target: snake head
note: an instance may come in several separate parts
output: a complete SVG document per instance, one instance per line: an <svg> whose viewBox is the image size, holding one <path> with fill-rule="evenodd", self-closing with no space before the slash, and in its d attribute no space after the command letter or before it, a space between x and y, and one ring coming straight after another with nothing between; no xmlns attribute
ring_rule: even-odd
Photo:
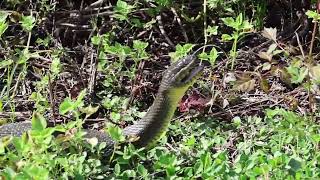
<svg viewBox="0 0 320 180"><path fill-rule="evenodd" d="M204 65L200 63L199 59L194 55L189 55L178 61L174 63L165 71L160 87L159 91L166 92L170 92L168 93L174 92L178 97L183 96L183 95L188 88L189 86L193 85L193 84L197 78L201 73L204 67Z"/></svg>

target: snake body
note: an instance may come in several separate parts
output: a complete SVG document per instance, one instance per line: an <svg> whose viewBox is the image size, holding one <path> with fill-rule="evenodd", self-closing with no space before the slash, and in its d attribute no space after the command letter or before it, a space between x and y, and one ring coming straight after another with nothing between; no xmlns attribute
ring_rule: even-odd
<svg viewBox="0 0 320 180"><path fill-rule="evenodd" d="M127 127L123 130L124 135L138 137L136 141L132 142L138 147L144 147L154 143L156 141L165 133L174 114L176 108L179 102L187 90L194 82L196 78L203 68L199 63L194 55L191 55L175 63L169 67L165 73L161 82L159 90L153 104L149 109L145 116L134 124ZM20 137L23 133L32 129L32 124L28 121L23 122L11 123L1 126L0 127L0 138L6 136L13 136ZM96 137L99 142L106 142L107 147L105 148L108 152L112 150L115 143L107 133L95 130L85 129L86 134L84 138L91 138Z"/></svg>

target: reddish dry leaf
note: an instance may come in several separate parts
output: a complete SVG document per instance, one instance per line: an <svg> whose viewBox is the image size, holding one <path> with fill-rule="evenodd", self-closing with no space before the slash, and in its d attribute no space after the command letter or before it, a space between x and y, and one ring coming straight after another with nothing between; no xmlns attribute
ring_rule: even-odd
<svg viewBox="0 0 320 180"><path fill-rule="evenodd" d="M179 111L182 112L187 112L191 109L194 109L198 111L203 111L206 106L206 105L209 101L209 100L203 97L199 94L197 93L193 93L193 94L187 97L188 98L183 98L179 105Z"/></svg>

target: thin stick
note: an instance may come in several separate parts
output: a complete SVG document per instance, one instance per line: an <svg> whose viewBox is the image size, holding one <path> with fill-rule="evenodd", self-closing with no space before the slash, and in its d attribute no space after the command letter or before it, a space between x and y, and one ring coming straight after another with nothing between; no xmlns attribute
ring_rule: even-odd
<svg viewBox="0 0 320 180"><path fill-rule="evenodd" d="M169 45L174 48L175 46L174 44L167 35L166 31L164 29L162 21L161 15L157 15L159 16L156 16L157 22L158 20L159 28L161 33L165 38Z"/></svg>

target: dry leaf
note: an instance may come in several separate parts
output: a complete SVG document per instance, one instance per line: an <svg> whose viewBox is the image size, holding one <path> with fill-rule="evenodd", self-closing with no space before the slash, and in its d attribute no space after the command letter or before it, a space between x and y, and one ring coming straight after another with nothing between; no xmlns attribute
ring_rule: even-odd
<svg viewBox="0 0 320 180"><path fill-rule="evenodd" d="M267 93L269 92L270 86L267 80L263 78L260 80L260 86L263 91Z"/></svg>
<svg viewBox="0 0 320 180"><path fill-rule="evenodd" d="M237 90L243 92L248 92L254 89L255 85L255 79L249 79L251 80L243 81L238 82L235 88Z"/></svg>
<svg viewBox="0 0 320 180"><path fill-rule="evenodd" d="M186 98L183 98L181 102L179 104L179 111L182 112L187 112L191 109L194 109L198 111L203 111L206 106L207 102L208 104L209 99L207 99L201 96L200 94L196 93L192 93L191 95Z"/></svg>
<svg viewBox="0 0 320 180"><path fill-rule="evenodd" d="M277 39L276 40L277 34L277 29L275 28L264 28L264 30L262 32L262 36L269 39L274 41L275 43Z"/></svg>
<svg viewBox="0 0 320 180"><path fill-rule="evenodd" d="M316 65L318 66L314 66L310 68L310 76L312 79L313 80L317 82L320 82L320 65Z"/></svg>
<svg viewBox="0 0 320 180"><path fill-rule="evenodd" d="M229 102L226 98L225 100L224 98L222 107L225 108L229 105Z"/></svg>
<svg viewBox="0 0 320 180"><path fill-rule="evenodd" d="M271 65L269 62L267 62L262 65L262 69L263 71L267 71L271 69L272 66Z"/></svg>
<svg viewBox="0 0 320 180"><path fill-rule="evenodd" d="M258 56L262 59L266 60L271 61L273 56L271 56L273 55L266 52L259 52Z"/></svg>
<svg viewBox="0 0 320 180"><path fill-rule="evenodd" d="M98 143L98 139L95 137L91 138L87 138L86 140L92 147L96 147Z"/></svg>
<svg viewBox="0 0 320 180"><path fill-rule="evenodd" d="M278 68L277 71L279 73L280 79L281 81L291 88L292 86L291 80L291 76L290 75L286 69Z"/></svg>
<svg viewBox="0 0 320 180"><path fill-rule="evenodd" d="M267 51L268 54L274 54L272 53L276 50L277 46L277 45L278 44L274 43L270 45Z"/></svg>

